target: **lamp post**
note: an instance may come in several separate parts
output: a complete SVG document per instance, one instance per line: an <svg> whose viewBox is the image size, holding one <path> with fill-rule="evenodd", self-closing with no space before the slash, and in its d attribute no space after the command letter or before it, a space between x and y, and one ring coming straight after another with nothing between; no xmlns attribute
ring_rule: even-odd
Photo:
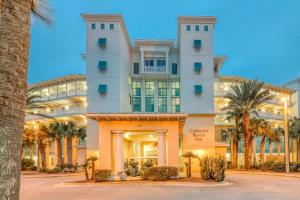
<svg viewBox="0 0 300 200"><path fill-rule="evenodd" d="M284 127L285 133L285 161L286 173L289 173L289 145L288 128L288 116L287 99L285 98L281 99L283 100L284 106L284 125L285 129Z"/></svg>

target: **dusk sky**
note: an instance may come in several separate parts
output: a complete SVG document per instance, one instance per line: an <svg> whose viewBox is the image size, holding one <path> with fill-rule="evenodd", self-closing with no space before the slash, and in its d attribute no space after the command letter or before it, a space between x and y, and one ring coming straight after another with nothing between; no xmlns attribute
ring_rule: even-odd
<svg viewBox="0 0 300 200"><path fill-rule="evenodd" d="M33 18L31 40L29 75L29 84L69 74L85 74L85 64L80 55L85 52L85 25L79 13L119 14L123 16L131 40L138 39L171 39L176 40L177 34L177 17L185 15L190 16L217 16L218 20L215 30L214 50L216 55L226 55L228 59L221 70L221 75L237 75L248 78L256 79L275 84L281 84L300 76L300 0L122 0L50 0L50 5L53 11L53 25L49 27L45 25L40 21Z"/></svg>

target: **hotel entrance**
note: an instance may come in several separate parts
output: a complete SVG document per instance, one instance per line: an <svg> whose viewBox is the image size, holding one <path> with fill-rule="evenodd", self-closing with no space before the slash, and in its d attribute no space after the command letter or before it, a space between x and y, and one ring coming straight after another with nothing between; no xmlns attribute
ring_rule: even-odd
<svg viewBox="0 0 300 200"><path fill-rule="evenodd" d="M183 124L187 116L186 114L146 114L88 114L88 117L98 122L99 132L99 164L97 168L104 169L111 169L116 173L124 170L128 166L129 162L138 162L139 168L146 162L151 162L155 166L170 166L179 167L179 159L181 152L181 142Z"/></svg>
<svg viewBox="0 0 300 200"><path fill-rule="evenodd" d="M158 161L159 151L158 144L159 140L158 136L156 132L140 132L130 131L124 133L123 144L123 155L125 166L129 164L131 162L137 162L139 166L140 167L141 167L146 163L150 163L154 165L154 166L158 165Z"/></svg>

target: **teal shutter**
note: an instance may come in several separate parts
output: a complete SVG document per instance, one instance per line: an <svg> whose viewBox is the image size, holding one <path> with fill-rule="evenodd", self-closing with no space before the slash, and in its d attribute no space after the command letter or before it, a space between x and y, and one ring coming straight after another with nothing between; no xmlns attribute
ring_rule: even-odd
<svg viewBox="0 0 300 200"><path fill-rule="evenodd" d="M106 38L100 38L99 37L98 42L99 47L105 47L106 45Z"/></svg>
<svg viewBox="0 0 300 200"><path fill-rule="evenodd" d="M195 85L194 87L194 91L196 95L200 95L203 91L202 85Z"/></svg>
<svg viewBox="0 0 300 200"><path fill-rule="evenodd" d="M200 72L202 68L202 63L201 62L198 62L194 63L194 69L196 72Z"/></svg>
<svg viewBox="0 0 300 200"><path fill-rule="evenodd" d="M101 84L100 84L98 88L98 92L101 94L106 94L107 92L107 85Z"/></svg>
<svg viewBox="0 0 300 200"><path fill-rule="evenodd" d="M99 70L102 71L106 70L107 68L107 61L99 61L98 66Z"/></svg>
<svg viewBox="0 0 300 200"><path fill-rule="evenodd" d="M202 44L202 41L200 40L194 40L194 48L200 48Z"/></svg>

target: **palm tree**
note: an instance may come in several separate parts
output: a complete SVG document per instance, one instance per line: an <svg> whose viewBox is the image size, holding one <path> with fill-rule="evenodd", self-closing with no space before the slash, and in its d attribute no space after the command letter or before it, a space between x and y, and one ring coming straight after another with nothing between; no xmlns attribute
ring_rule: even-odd
<svg viewBox="0 0 300 200"><path fill-rule="evenodd" d="M36 134L36 138L38 146L38 157L40 154L41 160L39 164L38 162L38 170L40 166L40 163L43 170L47 168L46 153L46 148L47 140L48 140L50 136L50 132L49 127L44 125L40 125L39 129Z"/></svg>
<svg viewBox="0 0 300 200"><path fill-rule="evenodd" d="M244 146L244 152L245 168L248 169L250 168L251 159L250 148L251 147L250 142L254 139L250 136L249 129L249 125L251 116L258 116L257 107L270 100L274 97L270 94L268 90L263 90L264 83L260 82L256 80L251 80L247 81L243 81L240 85L236 84L231 86L232 92L227 93L225 96L229 101L227 106L222 109L226 110L232 113L240 113L242 117L243 125L244 141L245 139Z"/></svg>
<svg viewBox="0 0 300 200"><path fill-rule="evenodd" d="M75 123L73 122L68 122L64 124L64 130L65 134L64 134L67 138L67 162L68 164L72 164L73 156L73 138L75 137L79 138L83 138L83 140L86 136L86 133L84 128L77 128Z"/></svg>
<svg viewBox="0 0 300 200"><path fill-rule="evenodd" d="M30 159L33 160L34 147L35 141L35 137L34 133L31 129L25 128L22 136L22 151L23 151L25 147L28 147L30 152Z"/></svg>
<svg viewBox="0 0 300 200"><path fill-rule="evenodd" d="M56 140L57 148L57 157L58 161L57 163L58 167L62 167L64 163L63 160L62 144L62 140L65 134L65 130L64 129L65 124L64 122L60 122L56 121L51 123L50 122L49 127L50 137Z"/></svg>
<svg viewBox="0 0 300 200"><path fill-rule="evenodd" d="M231 159L233 163L233 167L237 167L238 165L238 144L242 137L243 125L241 118L242 120L242 114L238 111L240 110L232 110L226 112L226 120L229 121L234 121L234 127L229 128L224 130L221 130L221 133L224 140L231 138L232 142L231 155Z"/></svg>
<svg viewBox="0 0 300 200"><path fill-rule="evenodd" d="M0 3L0 62L0 145L0 153L1 157L0 164L0 196L4 199L19 199L21 151L22 147L21 142L22 134L24 130L25 104L27 92L27 79L30 37L31 12L48 23L49 19L46 14L48 10L45 6L45 2L36 0L1 0Z"/></svg>
<svg viewBox="0 0 300 200"><path fill-rule="evenodd" d="M296 117L291 120L290 119L289 126L289 136L294 139L297 140L297 162L300 163L300 118L296 118Z"/></svg>
<svg viewBox="0 0 300 200"><path fill-rule="evenodd" d="M280 144L280 139L283 135L284 137L285 131L282 127L277 127L276 129L275 127L274 134L278 136L275 136L279 138L279 139L276 144L277 146L277 155L280 156L281 149Z"/></svg>
<svg viewBox="0 0 300 200"><path fill-rule="evenodd" d="M192 152L187 152L182 155L182 156L186 158L188 158L188 162L185 163L186 167L186 175L187 177L191 177L191 169L192 161L191 163L192 158L197 158L199 159L198 155L197 155Z"/></svg>
<svg viewBox="0 0 300 200"><path fill-rule="evenodd" d="M236 126L233 127L230 127L226 129L222 129L221 132L221 133L223 140L228 141L226 140L231 140L231 160L234 168L238 166L238 142L239 142L241 138L241 134L240 129Z"/></svg>
<svg viewBox="0 0 300 200"><path fill-rule="evenodd" d="M266 140L272 136L273 132L271 124L267 121L263 119L261 119L253 118L250 123L249 130L253 136L253 137L257 136L261 136L260 151L260 163L263 163L264 161L264 157Z"/></svg>

